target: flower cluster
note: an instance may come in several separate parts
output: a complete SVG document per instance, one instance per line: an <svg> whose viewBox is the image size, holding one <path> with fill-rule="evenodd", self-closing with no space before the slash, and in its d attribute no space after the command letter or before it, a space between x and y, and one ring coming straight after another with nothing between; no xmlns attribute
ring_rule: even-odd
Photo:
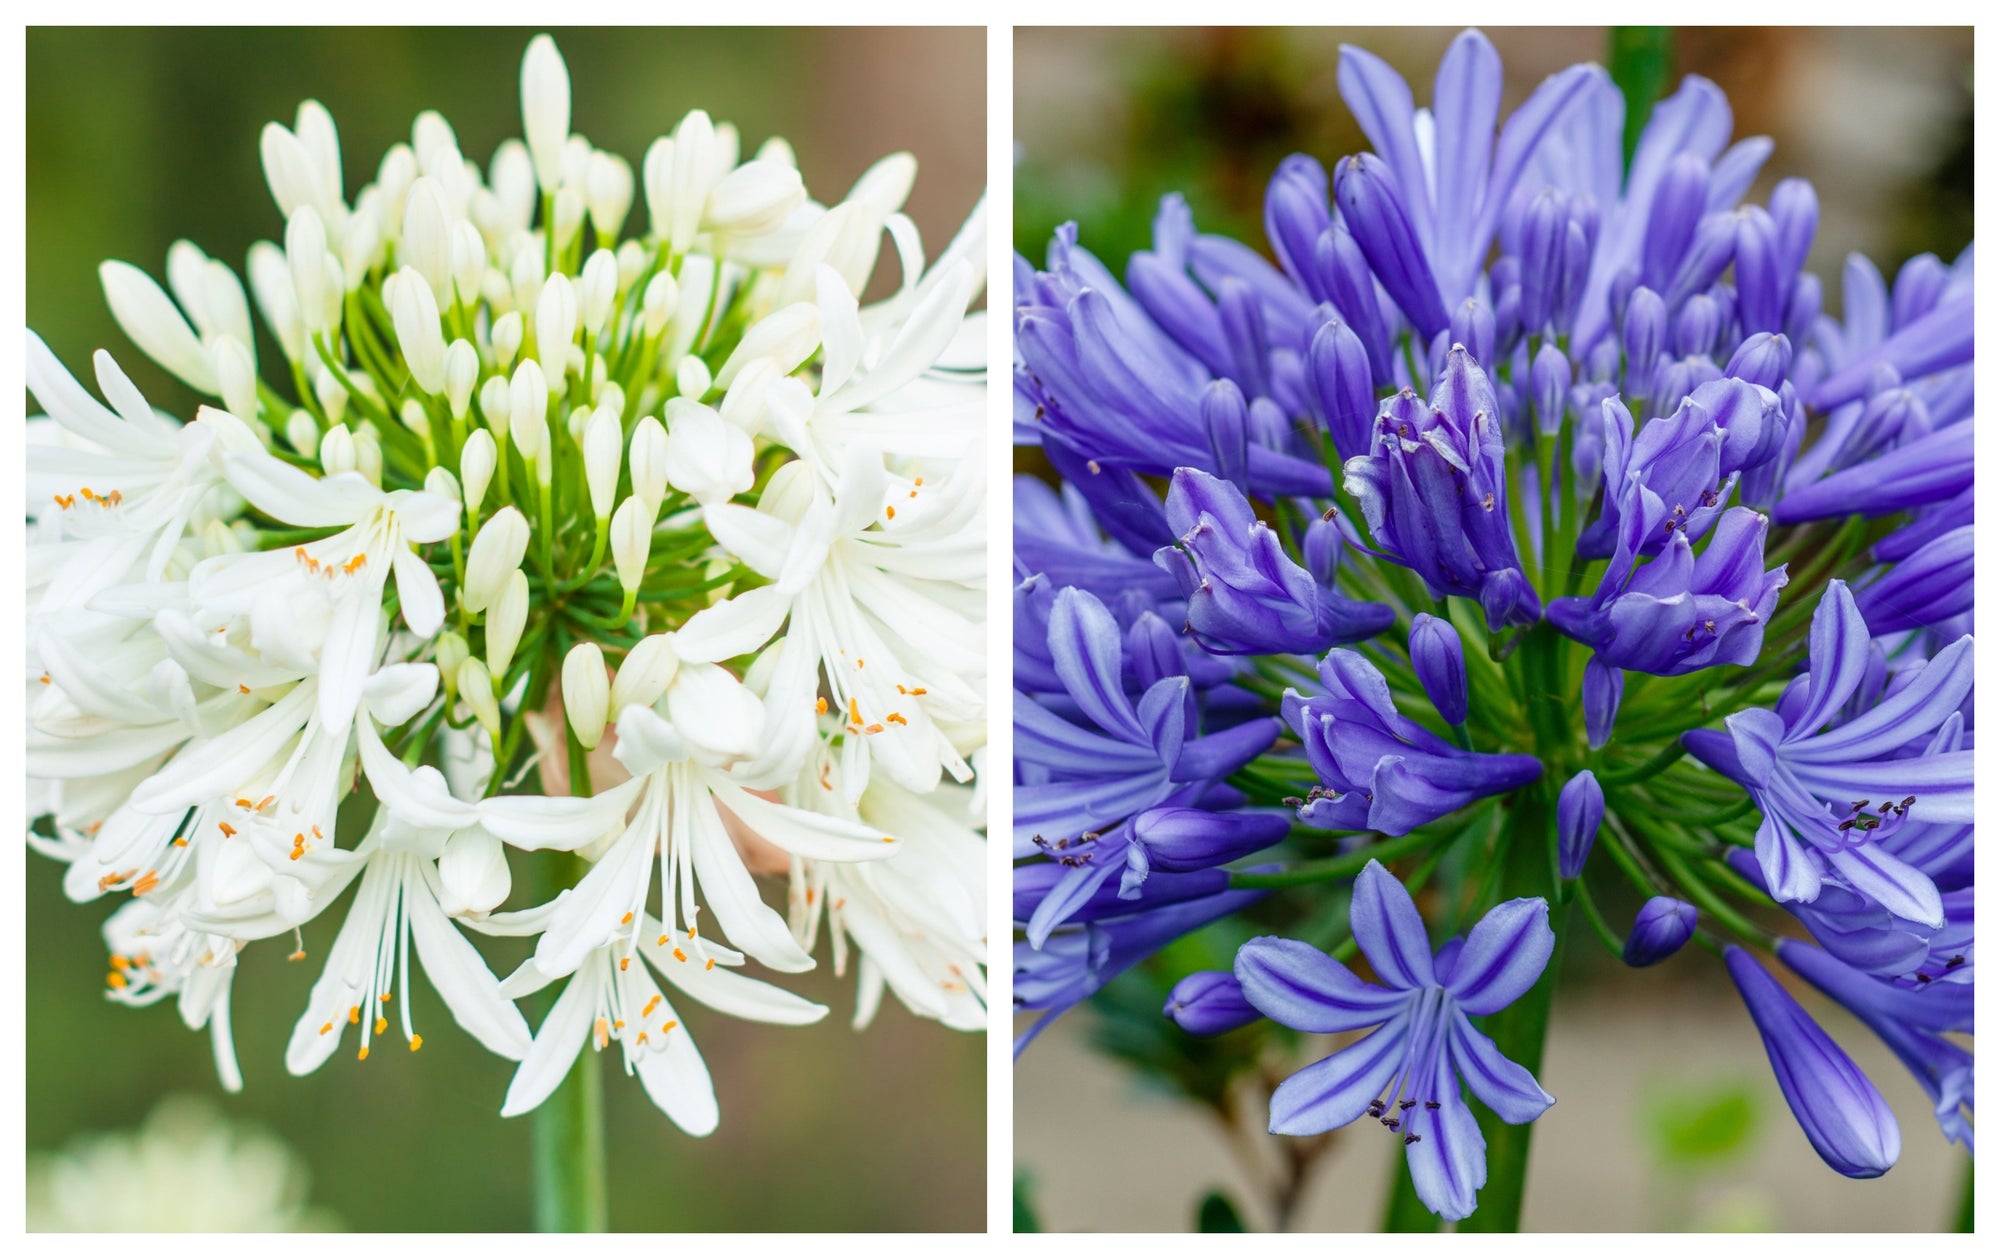
<svg viewBox="0 0 2000 1259"><path fill-rule="evenodd" d="M238 1088L229 994L238 952L261 939L324 960L284 1056L293 1074L395 1038L420 1048L410 971L419 966L465 1033L518 1066L503 1113L529 1111L556 1089L585 1045L616 1050L662 1112L697 1136L719 1119L708 1071L668 993L737 1017L796 1026L828 1011L740 968L807 971L823 930L839 970L856 954L859 1025L890 991L916 1014L966 1031L984 1027L983 840L971 760L983 742L983 323L984 211L931 259L902 208L916 170L907 153L883 159L831 206L811 199L782 139L745 158L735 129L692 111L634 167L572 132L569 74L551 39L530 42L519 74L524 133L475 166L442 116L426 112L350 200L334 122L316 102L264 130L260 152L284 238L249 251L249 291L284 357L259 369L246 289L228 265L181 241L168 254L166 287L121 261L100 272L113 314L135 345L212 403L183 424L154 410L105 351L93 362L101 403L30 332L27 385L47 415L29 422L28 749L30 843L63 863L71 899L121 898L106 927L109 996L132 1006L172 999L189 1027L209 1029L223 1082ZM467 935L535 936L529 961L502 980ZM901 282L863 306L886 232ZM562 992L532 1032L516 999L554 983ZM766 903L757 875L790 882L782 908ZM339 929L318 920L353 885Z"/></svg>
<svg viewBox="0 0 2000 1259"><path fill-rule="evenodd" d="M1348 928L1377 985L1310 944L1266 936L1176 987L1166 1015L1205 1036L1267 1018L1305 1032L1384 1029L1299 1072L1271 1098L1272 1131L1314 1134L1370 1114L1404 1142L1422 1201L1450 1220L1471 1214L1488 1169L1461 1081L1504 1123L1528 1123L1553 1101L1533 1079L1551 985L1539 981L1556 934L1586 927L1633 967L1660 963L1693 938L1724 951L1786 1095L1815 1149L1844 1175L1879 1176L1897 1157L1898 1129L1873 1086L1749 952L1766 950L1878 1031L1933 1095L1946 1136L1970 1142L1972 985L1972 257L1911 259L1889 284L1865 258L1848 261L1837 317L1805 264L1819 215L1811 186L1785 179L1762 206L1744 200L1772 145L1739 139L1721 92L1693 76L1655 108L1626 164L1623 96L1596 65L1559 72L1503 119L1499 57L1481 34L1465 32L1439 66L1431 109L1379 58L1345 47L1338 82L1373 150L1326 167L1302 154L1279 166L1264 201L1268 252L1196 230L1186 202L1170 195L1122 282L1064 227L1041 268L1017 258L1016 443L1037 446L1060 482L1018 479L1015 628L1017 1006L1060 1013L1178 936L1260 900L1353 882ZM1596 906L1616 880L1646 903L1625 939ZM1411 892L1441 918L1479 924L1434 952ZM1525 1003L1491 1040L1467 1020ZM1406 887L1371 858L1417 857Z"/></svg>

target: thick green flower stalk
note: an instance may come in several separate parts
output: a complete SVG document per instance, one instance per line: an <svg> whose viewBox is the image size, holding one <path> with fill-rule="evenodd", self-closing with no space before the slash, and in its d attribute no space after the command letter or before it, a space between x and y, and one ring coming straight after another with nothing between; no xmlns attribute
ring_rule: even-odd
<svg viewBox="0 0 2000 1259"><path fill-rule="evenodd" d="M29 333L29 387L48 415L30 422L30 842L67 865L72 899L122 898L107 924L110 996L133 1005L173 998L189 1026L209 1030L225 1085L239 1087L228 994L237 953L267 939L319 971L285 1054L294 1074L394 1041L417 1051L437 1016L411 1009L410 969L420 965L463 1031L519 1065L502 1113L557 1107L580 1142L597 1123L579 1052L612 1049L669 1119L696 1136L718 1125L715 1090L674 1001L778 1025L816 1022L827 1009L740 970L808 971L824 925L837 970L858 956L860 1025L889 990L915 1013L964 1031L983 1028L983 837L971 762L983 742L983 320L984 212L931 261L902 207L916 162L891 155L830 206L811 199L781 139L743 160L735 129L693 111L633 166L571 132L569 74L547 36L530 43L520 72L525 134L474 166L441 116L426 112L350 202L334 122L316 102L262 135L263 165L285 228L249 252L249 289L284 358L257 363L245 289L230 268L183 241L168 254L166 291L135 266L103 265L111 310L138 348L214 402L184 424L153 411L105 351L94 360L101 404ZM531 959L503 980L472 943L479 934L536 937ZM862 306L886 233L901 276L887 298ZM532 1032L516 1001L548 986L560 992ZM337 932L317 919L351 885L359 886ZM790 885L782 907L768 902L759 875Z"/></svg>

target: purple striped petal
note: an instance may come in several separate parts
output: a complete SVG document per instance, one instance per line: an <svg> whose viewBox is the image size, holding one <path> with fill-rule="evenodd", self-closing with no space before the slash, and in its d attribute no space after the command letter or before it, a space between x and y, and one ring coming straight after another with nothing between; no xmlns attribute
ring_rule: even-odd
<svg viewBox="0 0 2000 1259"><path fill-rule="evenodd" d="M1524 995L1542 975L1554 950L1555 936L1549 925L1547 902L1540 898L1518 898L1495 906L1473 927L1457 957L1448 989L1461 1009L1470 1014L1485 1015L1499 1011Z"/></svg>
<svg viewBox="0 0 2000 1259"><path fill-rule="evenodd" d="M1362 981L1340 962L1308 944L1279 937L1259 937L1240 947L1235 959L1235 973L1247 1000L1266 1016L1294 1030L1321 1033L1353 1030L1383 1023L1408 1006L1411 995Z"/></svg>
<svg viewBox="0 0 2000 1259"><path fill-rule="evenodd" d="M1371 860L1355 881L1349 915L1352 934L1382 981L1390 987L1407 990L1433 987L1437 984L1432 963L1432 954L1424 924L1407 889L1377 861Z"/></svg>

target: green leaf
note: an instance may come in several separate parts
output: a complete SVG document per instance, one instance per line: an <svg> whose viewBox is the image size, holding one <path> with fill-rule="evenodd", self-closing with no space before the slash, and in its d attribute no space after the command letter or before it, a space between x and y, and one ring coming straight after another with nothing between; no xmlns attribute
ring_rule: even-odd
<svg viewBox="0 0 2000 1259"><path fill-rule="evenodd" d="M1624 97L1626 106L1623 145L1624 158L1628 166L1652 109L1664 89L1669 73L1673 39L1671 27L1611 27L1609 57L1611 78Z"/></svg>
<svg viewBox="0 0 2000 1259"><path fill-rule="evenodd" d="M1237 1209L1221 1190L1211 1190L1200 1202L1197 1213L1197 1231L1204 1233L1240 1233L1248 1231Z"/></svg>

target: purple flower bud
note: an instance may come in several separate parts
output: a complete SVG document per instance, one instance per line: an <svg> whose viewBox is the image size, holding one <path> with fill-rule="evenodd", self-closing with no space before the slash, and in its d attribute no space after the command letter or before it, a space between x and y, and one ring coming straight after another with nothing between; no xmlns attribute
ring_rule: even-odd
<svg viewBox="0 0 2000 1259"><path fill-rule="evenodd" d="M1788 275L1798 275L1808 256L1819 221L1819 204L1812 183L1803 179L1789 178L1779 182L1773 190L1769 203L1769 214L1774 224L1780 268Z"/></svg>
<svg viewBox="0 0 2000 1259"><path fill-rule="evenodd" d="M1307 525L1302 542L1302 559L1307 570L1321 586L1332 587L1335 583L1344 546L1339 524L1334 520L1321 517L1313 520Z"/></svg>
<svg viewBox="0 0 2000 1259"><path fill-rule="evenodd" d="M1604 794L1591 770L1578 771L1559 791L1557 806L1558 861L1561 878L1574 879L1580 874L1594 844L1605 810Z"/></svg>
<svg viewBox="0 0 2000 1259"><path fill-rule="evenodd" d="M1578 307L1587 286L1593 260L1597 225L1594 207L1586 198L1572 204L1572 214L1564 233L1561 263L1552 317L1556 332L1566 336L1573 330Z"/></svg>
<svg viewBox="0 0 2000 1259"><path fill-rule="evenodd" d="M1226 379L1213 382L1203 391L1200 402L1202 422L1207 434L1215 475L1247 490L1248 426L1247 406L1242 393L1232 381Z"/></svg>
<svg viewBox="0 0 2000 1259"><path fill-rule="evenodd" d="M1152 251L1136 252L1128 262L1126 280L1132 298L1156 324L1211 372L1221 376L1230 370L1231 362L1220 318L1213 302L1185 270L1170 264Z"/></svg>
<svg viewBox="0 0 2000 1259"><path fill-rule="evenodd" d="M1697 920L1697 910L1687 903L1667 896L1655 896L1648 900L1639 912L1623 949L1623 959L1628 966L1638 968L1650 966L1678 952L1692 936Z"/></svg>
<svg viewBox="0 0 2000 1259"><path fill-rule="evenodd" d="M1723 324L1722 313L1717 302L1707 294L1697 294L1687 300L1675 322L1674 353L1677 357L1706 356L1713 349Z"/></svg>
<svg viewBox="0 0 2000 1259"><path fill-rule="evenodd" d="M1892 291L1891 302L1892 328L1899 331L1934 309L1948 277L1948 271L1935 255L1927 253L1909 259L1899 271Z"/></svg>
<svg viewBox="0 0 2000 1259"><path fill-rule="evenodd" d="M1191 1035L1214 1036L1244 1027L1262 1017L1259 1011L1248 1002L1235 975L1229 971L1203 971L1190 974L1177 983L1170 993L1163 1014Z"/></svg>
<svg viewBox="0 0 2000 1259"><path fill-rule="evenodd" d="M1393 362L1388 333L1374 279L1356 243L1344 225L1337 222L1319 237L1313 256L1322 291L1366 349L1371 373L1370 388L1386 385L1393 381Z"/></svg>
<svg viewBox="0 0 2000 1259"><path fill-rule="evenodd" d="M1409 651L1415 673L1433 705L1448 724L1455 726L1466 721L1468 709L1468 684L1463 648L1459 634L1449 621L1426 613L1418 613L1413 620L1409 641Z"/></svg>
<svg viewBox="0 0 2000 1259"><path fill-rule="evenodd" d="M1675 158L1656 187L1647 219L1642 256L1641 281L1648 287L1661 292L1676 277L1706 207L1709 177L1707 163L1692 153L1683 153Z"/></svg>
<svg viewBox="0 0 2000 1259"><path fill-rule="evenodd" d="M1341 161L1335 182L1340 212L1363 256L1384 288L1426 341L1450 324L1429 262L1396 189L1394 180L1386 164L1372 154L1364 153Z"/></svg>
<svg viewBox="0 0 2000 1259"><path fill-rule="evenodd" d="M1807 345L1814 326L1822 314L1823 298L1822 284L1818 276L1809 272L1799 274L1795 282L1785 321L1785 334L1795 345Z"/></svg>
<svg viewBox="0 0 2000 1259"><path fill-rule="evenodd" d="M1520 342L1522 335L1520 312L1520 289L1517 283L1503 287L1496 288L1497 296L1495 304L1495 353L1504 354Z"/></svg>
<svg viewBox="0 0 2000 1259"><path fill-rule="evenodd" d="M1653 400L1652 412L1665 413L1676 408L1701 385L1720 379L1721 373L1712 360L1702 355L1684 358L1664 360L1657 370L1649 396Z"/></svg>
<svg viewBox="0 0 2000 1259"><path fill-rule="evenodd" d="M1666 305L1654 289L1642 287L1633 290L1627 303L1622 328L1627 361L1627 391L1639 397L1652 397L1650 386L1657 361L1666 350L1668 325Z"/></svg>
<svg viewBox="0 0 2000 1259"><path fill-rule="evenodd" d="M1141 813L1132 825L1133 841L1147 850L1151 870L1189 872L1213 868L1267 848L1285 838L1292 820L1281 812L1217 812L1191 807L1160 807Z"/></svg>
<svg viewBox="0 0 2000 1259"><path fill-rule="evenodd" d="M1247 283L1234 276L1227 276L1219 283L1217 306L1232 366L1231 376L1242 386L1249 397L1269 397L1271 392L1269 377L1269 352L1262 311L1255 293Z"/></svg>
<svg viewBox="0 0 2000 1259"><path fill-rule="evenodd" d="M1265 229L1275 255L1288 276L1315 302L1328 300L1313 263L1318 240L1331 223L1328 199L1328 176L1320 163L1308 155L1294 154L1284 159L1268 185L1265 203Z"/></svg>
<svg viewBox="0 0 2000 1259"><path fill-rule="evenodd" d="M1572 381L1572 370L1567 357L1553 342L1546 342L1537 353L1531 368L1531 386L1539 432L1546 436L1555 436L1561 429L1566 400Z"/></svg>
<svg viewBox="0 0 2000 1259"><path fill-rule="evenodd" d="M1776 391L1789 374L1792 358L1792 344L1783 334L1759 331L1744 340L1729 360L1723 375Z"/></svg>
<svg viewBox="0 0 2000 1259"><path fill-rule="evenodd" d="M1342 460L1367 453L1370 431L1376 411L1372 372L1363 343L1347 325L1337 320L1327 320L1314 335L1306 358L1313 399Z"/></svg>
<svg viewBox="0 0 2000 1259"><path fill-rule="evenodd" d="M1775 332L1782 328L1789 297L1789 277L1783 268L1776 228L1768 213L1757 207L1749 207L1739 215L1735 263L1738 312L1744 330L1752 332Z"/></svg>
<svg viewBox="0 0 2000 1259"><path fill-rule="evenodd" d="M1468 297L1459 306L1453 315L1449 331L1449 343L1465 345L1475 360L1483 365L1491 363L1495 345L1495 322L1492 310L1475 297Z"/></svg>
<svg viewBox="0 0 2000 1259"><path fill-rule="evenodd" d="M1582 690L1588 746L1593 750L1601 749L1609 742L1614 726L1624 687L1624 671L1608 664L1594 655L1586 665L1583 676Z"/></svg>
<svg viewBox="0 0 2000 1259"><path fill-rule="evenodd" d="M1855 604L1872 635L1882 635L1929 626L1974 609L1974 549L1973 526L1969 524L1947 531L1887 568L1876 581L1854 592Z"/></svg>
<svg viewBox="0 0 2000 1259"><path fill-rule="evenodd" d="M1545 331L1552 321L1560 282L1567 223L1563 196L1555 189L1544 189L1529 201L1521 219L1520 238L1522 321L1525 333L1532 337Z"/></svg>
<svg viewBox="0 0 2000 1259"><path fill-rule="evenodd" d="M1894 1165L1900 1153L1900 1131L1892 1111L1870 1080L1800 1006L1748 953L1733 945L1725 949L1725 963L1762 1038L1781 1091L1812 1146L1832 1169L1851 1178L1878 1177Z"/></svg>
<svg viewBox="0 0 2000 1259"><path fill-rule="evenodd" d="M1531 625L1541 617L1542 607L1536 592L1521 571L1513 567L1489 572L1481 585L1478 596L1490 630L1510 625Z"/></svg>

